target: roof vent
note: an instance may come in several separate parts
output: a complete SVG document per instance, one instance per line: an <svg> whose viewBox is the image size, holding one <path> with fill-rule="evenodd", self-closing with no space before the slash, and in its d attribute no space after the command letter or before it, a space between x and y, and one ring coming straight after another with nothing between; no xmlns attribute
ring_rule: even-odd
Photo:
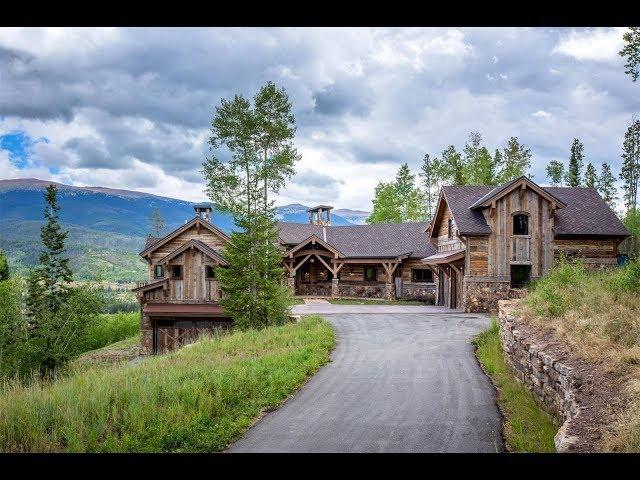
<svg viewBox="0 0 640 480"><path fill-rule="evenodd" d="M327 242L326 232L326 228L323 224L322 228L323 234L323 241L326 242Z"/></svg>

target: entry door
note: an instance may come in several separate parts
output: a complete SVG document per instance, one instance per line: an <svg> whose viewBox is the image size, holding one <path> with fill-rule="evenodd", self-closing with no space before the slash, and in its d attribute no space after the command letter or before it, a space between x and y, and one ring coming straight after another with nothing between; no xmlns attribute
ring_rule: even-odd
<svg viewBox="0 0 640 480"><path fill-rule="evenodd" d="M445 276L442 270L441 268L438 277L438 300L437 305L440 306L444 306L445 304Z"/></svg>
<svg viewBox="0 0 640 480"><path fill-rule="evenodd" d="M451 267L450 274L450 308L454 309L457 308L457 292L458 288L457 281L457 272Z"/></svg>

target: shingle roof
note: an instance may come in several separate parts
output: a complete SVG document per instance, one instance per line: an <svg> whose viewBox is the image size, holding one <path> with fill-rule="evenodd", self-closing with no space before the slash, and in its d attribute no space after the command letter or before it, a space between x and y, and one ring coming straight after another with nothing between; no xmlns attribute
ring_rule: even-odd
<svg viewBox="0 0 640 480"><path fill-rule="evenodd" d="M451 210L454 217L457 228L461 234L490 234L491 230L487 223L481 211L469 208L480 198L492 191L496 187L488 186L444 186L442 189L448 205Z"/></svg>
<svg viewBox="0 0 640 480"><path fill-rule="evenodd" d="M554 231L556 235L597 235L628 236L629 233L621 221L600 196L595 189L584 187L544 187L548 192L555 196L566 204L565 208L557 210L555 216Z"/></svg>
<svg viewBox="0 0 640 480"><path fill-rule="evenodd" d="M594 189L583 187L540 187L567 205L565 208L558 209L555 214L554 231L555 235L594 235L627 236L628 232L620 220ZM482 197L487 198L492 191L502 187L482 186L444 186L443 190L445 197L454 217L458 229L462 235L479 234L490 234L491 230L480 211L470 209L472 205L477 204Z"/></svg>
<svg viewBox="0 0 640 480"><path fill-rule="evenodd" d="M347 257L394 257L408 254L412 258L422 258L435 253L434 247L427 243L427 238L424 230L428 224L424 222L417 222L394 224L350 225L344 226L326 226L324 231L321 225L279 222L280 238L282 243L288 245L295 245L315 234L319 238L324 240L342 253Z"/></svg>

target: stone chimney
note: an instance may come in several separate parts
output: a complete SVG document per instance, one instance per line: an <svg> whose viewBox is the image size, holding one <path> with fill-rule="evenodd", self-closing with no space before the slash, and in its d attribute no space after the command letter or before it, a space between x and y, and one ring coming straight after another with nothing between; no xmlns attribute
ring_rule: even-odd
<svg viewBox="0 0 640 480"><path fill-rule="evenodd" d="M309 214L309 223L318 225L329 226L331 225L330 211L334 207L325 205L318 205L318 206L307 209L307 211Z"/></svg>
<svg viewBox="0 0 640 480"><path fill-rule="evenodd" d="M211 223L211 218L212 208L210 205L206 204L197 204L193 206L197 216L201 219L210 223Z"/></svg>

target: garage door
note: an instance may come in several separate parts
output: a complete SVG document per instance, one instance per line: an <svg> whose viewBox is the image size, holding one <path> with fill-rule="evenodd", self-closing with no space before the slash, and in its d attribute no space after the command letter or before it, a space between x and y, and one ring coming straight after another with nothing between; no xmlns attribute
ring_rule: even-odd
<svg viewBox="0 0 640 480"><path fill-rule="evenodd" d="M212 319L189 319L169 320L163 319L154 321L154 353L163 353L175 350L181 347L197 340L200 336L210 334L216 329L225 328L231 328L232 322L222 319L210 320Z"/></svg>

